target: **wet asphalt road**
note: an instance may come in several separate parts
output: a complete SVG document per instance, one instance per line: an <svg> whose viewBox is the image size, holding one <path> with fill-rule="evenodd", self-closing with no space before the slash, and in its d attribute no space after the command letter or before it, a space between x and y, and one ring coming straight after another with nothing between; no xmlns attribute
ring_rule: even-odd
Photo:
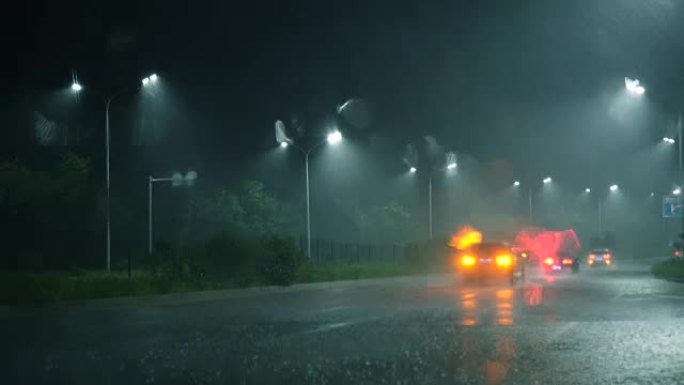
<svg viewBox="0 0 684 385"><path fill-rule="evenodd" d="M624 265L608 270L582 270L579 275L535 276L514 287L502 282L478 286L461 286L449 275L409 277L293 287L288 289L246 291L198 296L181 296L129 301L105 301L79 305L0 311L0 357L5 375L2 383L117 384L121 383L234 384L684 384L684 285L652 279L647 264Z"/></svg>

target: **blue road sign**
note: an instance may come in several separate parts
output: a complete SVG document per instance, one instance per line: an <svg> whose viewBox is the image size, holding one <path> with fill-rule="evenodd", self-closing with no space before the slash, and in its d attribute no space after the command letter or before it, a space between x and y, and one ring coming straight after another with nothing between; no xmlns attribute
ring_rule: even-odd
<svg viewBox="0 0 684 385"><path fill-rule="evenodd" d="M683 213L683 208L681 196L663 196L663 217L668 218L681 218Z"/></svg>

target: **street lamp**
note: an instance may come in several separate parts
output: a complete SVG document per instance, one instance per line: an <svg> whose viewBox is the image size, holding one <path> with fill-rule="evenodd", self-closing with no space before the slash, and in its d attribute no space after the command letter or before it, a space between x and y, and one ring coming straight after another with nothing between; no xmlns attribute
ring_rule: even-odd
<svg viewBox="0 0 684 385"><path fill-rule="evenodd" d="M590 193L591 191L591 189L590 188L586 188L585 191L585 193Z"/></svg>
<svg viewBox="0 0 684 385"><path fill-rule="evenodd" d="M533 223L533 198L532 187L531 185L528 189L528 209L529 221L530 227ZM551 183L553 179L549 176L546 177L542 179L542 184L547 185ZM522 184L517 180L515 180L513 184L515 187L519 187Z"/></svg>
<svg viewBox="0 0 684 385"><path fill-rule="evenodd" d="M417 168L415 167L410 167L409 171L412 173L413 173L417 172Z"/></svg>
<svg viewBox="0 0 684 385"><path fill-rule="evenodd" d="M678 186L674 188L672 192L673 195L677 196L681 195L682 191L681 187Z"/></svg>
<svg viewBox="0 0 684 385"><path fill-rule="evenodd" d="M309 156L313 150L327 142L329 145L335 145L341 142L343 138L341 133L338 129L333 131L328 134L325 140L321 141L306 149L296 145L294 141L286 135L284 123L278 119L275 123L275 137L281 148L286 148L291 145L301 151L304 156L305 160L306 192L307 241L307 258L311 261L311 227L310 204L310 189L309 166Z"/></svg>
<svg viewBox="0 0 684 385"><path fill-rule="evenodd" d="M106 270L111 271L111 194L110 171L110 123L109 112L112 101L131 89L130 87L124 87L104 98L105 108L105 139L106 151L105 155L106 161L106 243ZM158 77L155 73L141 80L144 86L157 82ZM70 88L75 92L79 92L84 88L75 78Z"/></svg>
<svg viewBox="0 0 684 385"><path fill-rule="evenodd" d="M644 87L640 85L640 81L636 79L632 79L628 77L625 77L624 80L627 91L635 95L640 95L644 94L645 90L645 88Z"/></svg>
<svg viewBox="0 0 684 385"><path fill-rule="evenodd" d="M609 190L612 192L614 192L618 191L619 187L617 184L614 184L609 186Z"/></svg>
<svg viewBox="0 0 684 385"><path fill-rule="evenodd" d="M188 187L193 186L198 176L197 172L193 171L189 171L184 176L180 173L174 173L171 177L157 178L150 176L148 178L148 253L151 255L153 251L153 184L160 182L171 182L173 187L187 186Z"/></svg>

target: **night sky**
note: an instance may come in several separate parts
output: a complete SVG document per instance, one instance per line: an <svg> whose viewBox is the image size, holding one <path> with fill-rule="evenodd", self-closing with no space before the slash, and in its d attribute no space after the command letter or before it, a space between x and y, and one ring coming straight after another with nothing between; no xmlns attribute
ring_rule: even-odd
<svg viewBox="0 0 684 385"><path fill-rule="evenodd" d="M401 159L406 143L423 144L423 136L432 134L443 148L456 151L461 159L484 165L499 160L511 165L511 177L535 180L547 174L574 190L617 182L645 190L668 188L666 181L674 168L674 151L660 154L666 161L657 163L659 139L670 130L682 103L684 49L684 4L674 1L607 0L597 1L537 1L263 2L185 2L175 1L103 2L26 4L14 15L6 14L2 28L5 55L14 67L3 74L8 85L1 92L5 107L18 105L30 111L38 95L49 95L68 87L74 70L87 91L94 88L106 94L155 72L164 82L165 143L143 155L148 172L163 173L185 163L219 183L249 176L269 180L269 153L274 152L273 121L283 119L288 125L295 116L314 137L322 136L337 106L350 98L362 98L372 112L372 122L366 127L343 126L346 139L371 162L373 171L392 179L406 171ZM80 101L88 125L102 124L98 97L84 91ZM625 94L623 77L639 78L648 90L639 102ZM139 95L120 102L113 124L125 125L129 110L139 102ZM118 158L131 158L119 144ZM15 122L5 124L3 130L17 130Z"/></svg>

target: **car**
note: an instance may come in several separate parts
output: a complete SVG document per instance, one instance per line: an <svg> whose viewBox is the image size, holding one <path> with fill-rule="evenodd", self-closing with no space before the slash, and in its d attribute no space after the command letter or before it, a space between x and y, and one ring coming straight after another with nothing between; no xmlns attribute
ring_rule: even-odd
<svg viewBox="0 0 684 385"><path fill-rule="evenodd" d="M542 259L542 267L544 271L548 273L553 272L558 272L570 270L573 273L579 273L579 259L570 255L566 254L559 254L557 255L548 255Z"/></svg>
<svg viewBox="0 0 684 385"><path fill-rule="evenodd" d="M614 254L610 249L606 248L597 248L589 251L587 258L587 263L590 267L605 266L610 266L613 262L613 258Z"/></svg>
<svg viewBox="0 0 684 385"><path fill-rule="evenodd" d="M464 281L471 281L484 282L488 279L506 278L512 285L519 280L524 279L524 264L519 261L518 257L508 244L504 242L485 242L476 244L458 252L455 259L454 264Z"/></svg>

